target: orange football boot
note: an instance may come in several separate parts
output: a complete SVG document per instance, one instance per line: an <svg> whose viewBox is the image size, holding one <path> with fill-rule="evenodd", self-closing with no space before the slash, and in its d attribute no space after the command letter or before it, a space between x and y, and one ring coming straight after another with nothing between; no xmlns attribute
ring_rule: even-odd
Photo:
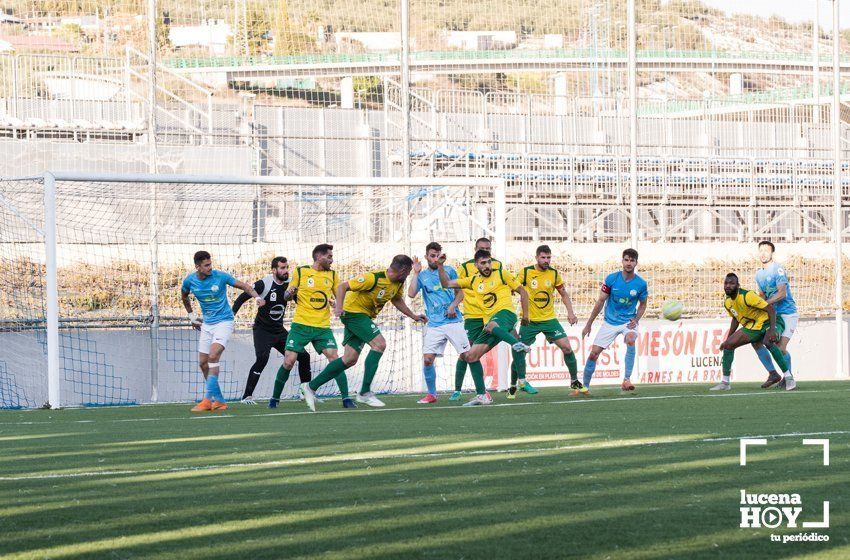
<svg viewBox="0 0 850 560"><path fill-rule="evenodd" d="M205 397L202 401L199 402L196 406L191 409L192 412L203 412L212 410L214 405L209 399Z"/></svg>

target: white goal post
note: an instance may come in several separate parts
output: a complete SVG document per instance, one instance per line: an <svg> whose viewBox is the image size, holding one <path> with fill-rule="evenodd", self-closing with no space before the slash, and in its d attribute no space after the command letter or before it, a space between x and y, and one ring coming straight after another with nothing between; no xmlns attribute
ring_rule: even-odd
<svg viewBox="0 0 850 560"><path fill-rule="evenodd" d="M237 177L52 172L36 177L0 180L0 408L24 408L192 401L204 390L197 364L197 340L180 302L180 281L193 271L192 254L201 249L211 252L215 266L251 283L267 275L272 257L285 256L295 265L311 264L311 249L322 242L334 244L334 268L342 279L386 267L394 254L422 255L427 242L439 241L454 265L470 259L476 238L490 237L494 253L514 274L533 263L537 245L551 244L554 267L562 272L579 319L585 320L599 293L599 281L619 267L620 252L629 245L628 207L595 188L587 200L573 200L562 187L507 182L500 178ZM650 285L650 305L640 332L636 383L710 382L719 375L719 354L713 342L729 324L722 306L722 279L728 271L737 271L748 288L759 265L753 257L755 242L697 242L653 236L657 204L650 196L640 207L640 273ZM832 295L845 292L830 244L781 243L782 257L803 322L791 346L798 379L847 378L846 327ZM423 389L420 328L388 308L377 321L389 344L373 387L380 392L416 392ZM238 399L254 359L251 330L254 308L248 304L236 317L236 333L223 356L221 382L225 396ZM529 380L544 386L568 385L563 356L539 337L528 359ZM501 346L483 362L490 388L506 387L510 354ZM616 383L621 373L618 348L612 348L594 376L595 384ZM762 371L746 348L736 354L734 374L738 380L756 381ZM686 320L676 324L655 320L665 299L684 301ZM454 389L454 356L449 349L437 366L439 391ZM581 366L593 339L581 337L581 324L566 329ZM254 396L268 397L280 357L274 352ZM691 208L681 221L720 216L714 209ZM352 388L359 387L363 361L347 373ZM310 351L314 375L324 367L325 359ZM283 396L296 396L297 379L290 379ZM564 325L566 308L558 303L556 313ZM329 383L324 394L334 394L338 387ZM337 341L343 334L335 321ZM463 388L472 387L469 374ZM421 310L420 297L412 305Z"/></svg>
<svg viewBox="0 0 850 560"><path fill-rule="evenodd" d="M453 263L469 259L475 238L489 236L499 257L507 259L505 185L501 178L239 177L190 175L108 174L51 172L18 181L4 192L4 203L19 216L20 242L6 245L6 261L25 262L43 257L45 276L43 291L44 317L37 308L16 310L22 324L32 327L43 321L45 335L46 400L51 407L181 401L195 399L199 385L192 331L183 320L175 299L177 282L193 270L192 254L201 248L211 251L215 266L251 283L266 274L271 256L284 255L297 265L309 264L309 250L320 242L335 245L335 268L343 279L366 270L385 267L395 253L421 255L428 240L442 242ZM392 310L380 317L392 359L383 361L376 387L382 391L409 392L421 389L421 343L411 324ZM236 341L223 356L223 384L228 398L236 398L254 358L249 326L255 311L247 306L238 316ZM31 193L43 188L43 217L37 217ZM41 404L40 390L31 388L22 405ZM269 366L259 389L270 386L275 371ZM455 371L447 353L443 375L447 380ZM314 376L323 367L324 359L313 355ZM24 391L23 377L37 373L19 371L18 383ZM503 386L507 374L502 364L499 378ZM31 340L19 348L34 348ZM356 383L357 371L348 376Z"/></svg>

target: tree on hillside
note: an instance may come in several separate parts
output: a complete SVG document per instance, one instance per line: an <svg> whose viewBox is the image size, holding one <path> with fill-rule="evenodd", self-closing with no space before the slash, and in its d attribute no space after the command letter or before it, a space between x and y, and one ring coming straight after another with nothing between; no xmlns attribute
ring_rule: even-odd
<svg viewBox="0 0 850 560"><path fill-rule="evenodd" d="M272 27L269 14L257 0L238 0L236 7L236 23L234 33L230 39L234 52L243 56L252 56L267 53L269 43L269 33Z"/></svg>
<svg viewBox="0 0 850 560"><path fill-rule="evenodd" d="M310 35L302 29L297 29L293 24L289 15L288 0L278 0L272 30L272 34L274 38L274 53L278 55L295 54L312 51L313 41Z"/></svg>

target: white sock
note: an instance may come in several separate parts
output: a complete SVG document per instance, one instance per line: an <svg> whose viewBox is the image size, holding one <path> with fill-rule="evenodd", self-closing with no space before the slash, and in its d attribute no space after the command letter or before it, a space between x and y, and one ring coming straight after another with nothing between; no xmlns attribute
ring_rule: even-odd
<svg viewBox="0 0 850 560"><path fill-rule="evenodd" d="M793 378L793 376L791 372L789 371L785 371L787 372L783 372L783 377L786 378Z"/></svg>
<svg viewBox="0 0 850 560"><path fill-rule="evenodd" d="M722 382L728 384L730 384L730 376L726 375L725 375L723 376L722 377Z"/></svg>

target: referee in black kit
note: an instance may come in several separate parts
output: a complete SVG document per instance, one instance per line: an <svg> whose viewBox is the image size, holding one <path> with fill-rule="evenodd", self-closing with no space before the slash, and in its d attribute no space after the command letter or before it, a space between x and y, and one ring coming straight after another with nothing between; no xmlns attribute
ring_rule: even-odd
<svg viewBox="0 0 850 560"><path fill-rule="evenodd" d="M252 329L256 360L250 369L244 393L241 400L243 404L255 405L253 394L262 372L268 362L272 347L283 355L288 334L283 324L283 320L287 302L285 295L289 284L289 265L286 258L277 256L271 262L271 273L253 284L254 290L267 301L265 306L258 307ZM311 359L306 351L298 354L298 369L301 384L311 381ZM243 292L233 303L232 310L235 315L243 304L252 298ZM277 399L270 399L269 408L276 408Z"/></svg>

